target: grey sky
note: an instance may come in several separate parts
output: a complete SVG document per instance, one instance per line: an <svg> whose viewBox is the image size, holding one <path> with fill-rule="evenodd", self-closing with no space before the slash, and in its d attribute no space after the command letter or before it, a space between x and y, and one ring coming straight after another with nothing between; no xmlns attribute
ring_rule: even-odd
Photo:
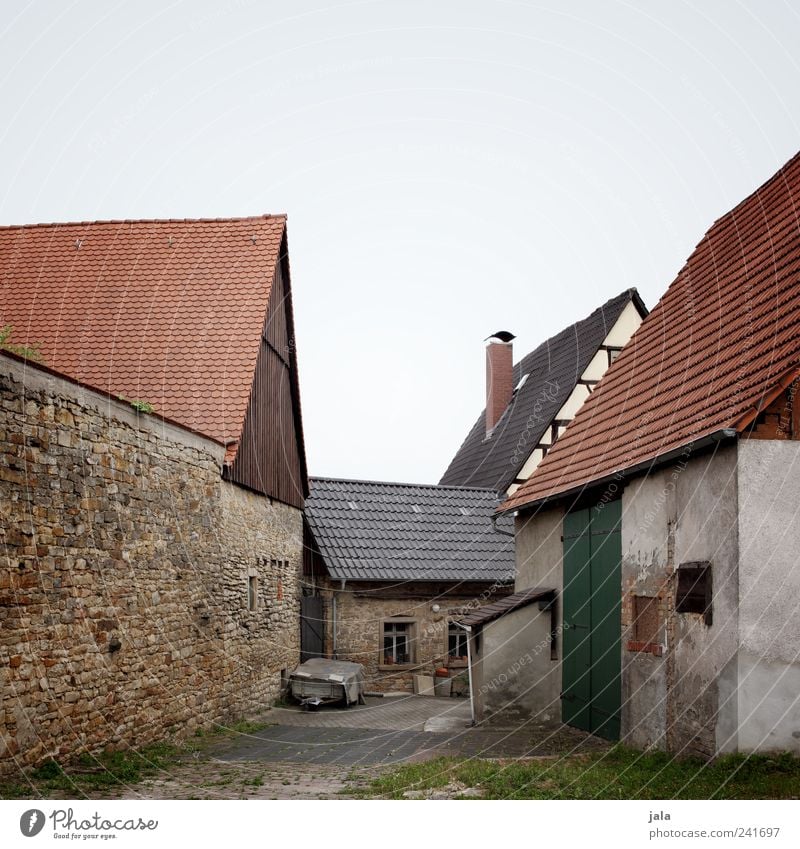
<svg viewBox="0 0 800 849"><path fill-rule="evenodd" d="M287 211L309 469L316 474L427 482L437 480L483 405L483 337L502 327L517 332L517 357L626 287L636 286L652 307L710 223L755 188L800 148L798 126L800 14L786 2L413 2L164 2L8 2L0 29L1 162L0 222L244 215Z"/></svg>

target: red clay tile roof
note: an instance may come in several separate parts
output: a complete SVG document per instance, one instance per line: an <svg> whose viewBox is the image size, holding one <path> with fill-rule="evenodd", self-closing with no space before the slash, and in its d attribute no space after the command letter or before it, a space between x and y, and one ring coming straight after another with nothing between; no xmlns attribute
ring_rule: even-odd
<svg viewBox="0 0 800 849"><path fill-rule="evenodd" d="M527 483L501 505L503 511L540 502L554 496L569 493L682 448L703 437L729 428L741 432L800 369L800 154L796 155L770 180L712 226L676 278Z"/></svg>
<svg viewBox="0 0 800 849"><path fill-rule="evenodd" d="M285 229L285 215L219 220L115 221L0 227L0 326L11 325L13 343L38 346L47 367L99 390L150 403L159 414L220 442L239 438L245 416L273 278Z"/></svg>

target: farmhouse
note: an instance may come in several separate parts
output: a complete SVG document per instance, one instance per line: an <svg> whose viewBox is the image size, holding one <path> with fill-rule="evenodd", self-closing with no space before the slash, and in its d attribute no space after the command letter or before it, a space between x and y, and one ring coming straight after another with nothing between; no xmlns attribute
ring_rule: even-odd
<svg viewBox="0 0 800 849"><path fill-rule="evenodd" d="M364 664L370 691L412 691L413 674L433 675L435 668L449 668L451 677L467 677L467 633L455 623L463 614L484 602L508 592L514 578L513 523L509 517L493 522L498 503L496 492L471 488L312 478L306 508L309 537L306 576L309 608L304 617L304 650Z"/></svg>
<svg viewBox="0 0 800 849"><path fill-rule="evenodd" d="M712 226L662 298L527 483L503 503L502 514L516 516L517 594L527 590L538 599L501 616L484 618L489 611L476 611L472 622L481 715L556 720L635 745L710 756L729 751L800 750L800 619L797 608L800 586L796 541L800 532L796 465L800 459L800 412L796 390L800 371L800 285L797 274L800 238L796 209L800 190L800 154L760 188Z"/></svg>
<svg viewBox="0 0 800 849"><path fill-rule="evenodd" d="M285 217L265 216L226 220L97 222L0 228L0 319L6 352L0 354L0 532L3 560L0 570L0 675L2 679L0 770L10 771L46 758L146 743L227 721L263 707L279 695L287 671L298 662L303 503L307 487L294 339Z"/></svg>

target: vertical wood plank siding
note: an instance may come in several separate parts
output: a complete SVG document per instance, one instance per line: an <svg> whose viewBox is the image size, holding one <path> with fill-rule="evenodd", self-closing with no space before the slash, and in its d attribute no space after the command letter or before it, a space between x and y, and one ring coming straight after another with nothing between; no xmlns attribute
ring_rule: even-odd
<svg viewBox="0 0 800 849"><path fill-rule="evenodd" d="M237 454L225 477L232 481L291 505L302 508L307 491L307 483L300 414L289 288L286 284L289 270L280 259L275 273L264 330L256 366L248 409Z"/></svg>

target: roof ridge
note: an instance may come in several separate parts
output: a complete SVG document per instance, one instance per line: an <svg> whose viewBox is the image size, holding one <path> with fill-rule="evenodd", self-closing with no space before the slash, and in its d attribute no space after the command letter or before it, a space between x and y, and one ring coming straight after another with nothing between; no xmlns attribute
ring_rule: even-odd
<svg viewBox="0 0 800 849"><path fill-rule="evenodd" d="M646 315L648 311L636 287L630 287L622 291L594 309L587 315L562 328L545 339L514 363L514 367L520 366L524 360L543 349L563 335L567 335L574 331L576 327L583 325L602 312L615 302L627 296L630 301L638 301L644 309Z"/></svg>
<svg viewBox="0 0 800 849"><path fill-rule="evenodd" d="M714 219L712 223L707 229L697 247L707 238L711 231L717 227L717 225L733 216L741 207L750 202L753 198L779 179L785 176L785 172L793 167L798 159L800 159L800 149L776 171L755 189L749 193L746 197L718 218Z"/></svg>
<svg viewBox="0 0 800 849"><path fill-rule="evenodd" d="M308 482L319 481L349 483L358 483L371 485L398 486L437 489L437 490L444 489L489 493L499 499L499 495L497 491L491 488L483 487L471 487L451 485L406 482L373 480L369 479L357 479L311 475Z"/></svg>
<svg viewBox="0 0 800 849"><path fill-rule="evenodd" d="M74 221L39 222L23 224L0 224L0 230L25 229L76 226L109 225L116 224L142 224L225 223L245 221L261 221L283 219L284 221L288 219L288 213L266 213L258 215L247 216L184 218L141 218L105 219Z"/></svg>

